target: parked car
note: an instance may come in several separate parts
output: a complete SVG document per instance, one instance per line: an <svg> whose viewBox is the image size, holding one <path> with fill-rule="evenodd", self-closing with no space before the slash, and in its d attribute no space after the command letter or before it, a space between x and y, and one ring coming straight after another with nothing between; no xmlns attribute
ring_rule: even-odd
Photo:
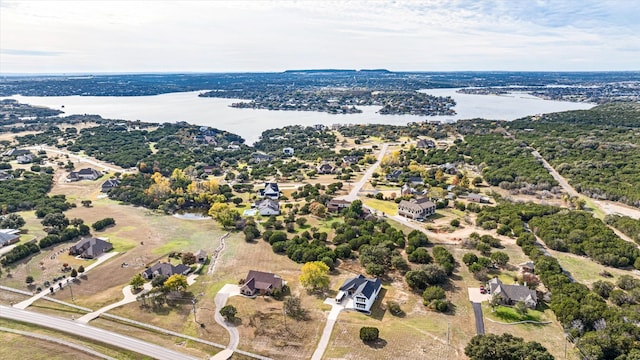
<svg viewBox="0 0 640 360"><path fill-rule="evenodd" d="M481 285L480 288L480 293L482 294L486 294L487 292L487 291L484 286Z"/></svg>

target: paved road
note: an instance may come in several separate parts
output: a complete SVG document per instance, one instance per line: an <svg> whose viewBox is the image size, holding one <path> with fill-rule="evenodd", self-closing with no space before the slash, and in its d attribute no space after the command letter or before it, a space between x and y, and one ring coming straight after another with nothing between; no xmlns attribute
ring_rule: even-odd
<svg viewBox="0 0 640 360"><path fill-rule="evenodd" d="M362 188L373 174L379 166L382 159L386 153L389 145L388 143L384 143L380 151L376 162L370 166L368 170L364 173L361 179L357 182L351 185L352 186L351 190L348 195L340 197L345 200L352 201L358 199L358 194Z"/></svg>
<svg viewBox="0 0 640 360"><path fill-rule="evenodd" d="M130 337L115 333L88 325L47 315L36 313L29 311L0 305L0 317L2 318L34 324L78 336L95 340L151 357L155 359L164 360L178 360L180 359L191 360L199 359L161 346L149 343Z"/></svg>
<svg viewBox="0 0 640 360"><path fill-rule="evenodd" d="M60 339L44 335L31 332L27 332L8 328L0 327L0 331L2 331L16 334L46 341L78 350L94 356L100 358L107 360L117 360L113 358L101 353L97 352L90 348Z"/></svg>
<svg viewBox="0 0 640 360"><path fill-rule="evenodd" d="M216 306L215 321L224 328L226 329L229 334L230 338L229 342L228 349L236 351L239 343L239 334L238 329L234 326L228 325L224 318L220 313L220 309L226 305L227 299L231 296L239 295L239 286L231 284L226 284L216 295L214 299Z"/></svg>
<svg viewBox="0 0 640 360"><path fill-rule="evenodd" d="M483 317L481 303L476 302L472 302L472 307L473 307L476 326L476 331L478 335L484 335L485 333Z"/></svg>
<svg viewBox="0 0 640 360"><path fill-rule="evenodd" d="M327 322L324 329L320 340L312 356L312 360L321 360L324 353L328 345L332 332L334 326L337 320L339 314L345 307L344 305L338 304L331 298L327 298L324 303L333 306L328 316ZM346 298L344 301L346 302Z"/></svg>

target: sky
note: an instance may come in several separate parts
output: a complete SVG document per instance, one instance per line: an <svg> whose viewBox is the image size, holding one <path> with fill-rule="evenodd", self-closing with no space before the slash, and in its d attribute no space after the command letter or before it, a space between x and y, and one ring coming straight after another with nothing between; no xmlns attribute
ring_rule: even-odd
<svg viewBox="0 0 640 360"><path fill-rule="evenodd" d="M383 68L395 71L597 71L640 70L640 0L531 0L325 1L300 0L296 1L126 1L122 0L100 1L26 1L0 0L0 74L23 73L106 73L283 71L289 69L366 69Z"/></svg>

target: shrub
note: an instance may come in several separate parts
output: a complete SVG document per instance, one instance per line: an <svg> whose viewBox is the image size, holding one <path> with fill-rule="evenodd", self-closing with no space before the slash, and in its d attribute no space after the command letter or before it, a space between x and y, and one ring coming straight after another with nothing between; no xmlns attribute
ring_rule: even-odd
<svg viewBox="0 0 640 360"><path fill-rule="evenodd" d="M97 231L101 230L107 227L108 226L115 225L115 220L112 218L106 218L99 220L92 224L92 228Z"/></svg>
<svg viewBox="0 0 640 360"><path fill-rule="evenodd" d="M361 327L359 335L361 340L365 342L369 342L376 341L379 337L379 332L378 328L374 327Z"/></svg>

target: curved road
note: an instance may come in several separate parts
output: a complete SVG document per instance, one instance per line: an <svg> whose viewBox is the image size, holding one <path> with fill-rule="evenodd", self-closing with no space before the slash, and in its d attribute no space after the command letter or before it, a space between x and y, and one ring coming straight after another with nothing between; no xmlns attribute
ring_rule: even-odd
<svg viewBox="0 0 640 360"><path fill-rule="evenodd" d="M82 337L91 339L125 349L157 359L162 360L197 360L198 358L168 349L162 346L149 343L137 339L72 321L19 309L0 305L0 317L2 318L34 324Z"/></svg>

